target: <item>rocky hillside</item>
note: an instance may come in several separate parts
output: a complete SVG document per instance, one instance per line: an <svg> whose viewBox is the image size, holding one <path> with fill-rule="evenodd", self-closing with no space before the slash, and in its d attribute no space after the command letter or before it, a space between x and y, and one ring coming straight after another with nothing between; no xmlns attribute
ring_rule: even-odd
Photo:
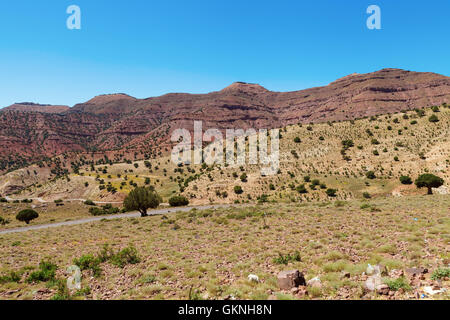
<svg viewBox="0 0 450 320"><path fill-rule="evenodd" d="M16 103L10 106L3 109L3 111L10 111L31 112L52 113L62 113L71 109L67 106L61 105L49 105L37 104L28 102L24 102L22 103Z"/></svg>
<svg viewBox="0 0 450 320"><path fill-rule="evenodd" d="M23 166L32 161L70 152L93 152L119 154L120 158L129 153L139 158L156 156L169 149L167 143L172 130L179 128L192 129L194 120L203 121L203 128L216 127L221 129L230 128L274 128L296 123L311 123L353 119L437 105L450 101L450 78L439 74L414 72L397 69L384 69L370 74L353 74L337 80L326 86L291 92L272 92L256 84L237 82L220 91L203 94L176 93L145 99L137 99L124 94L102 95L67 110L57 108L58 112L48 112L50 107L39 107L35 105L17 105L0 110L0 170L4 171Z"/></svg>

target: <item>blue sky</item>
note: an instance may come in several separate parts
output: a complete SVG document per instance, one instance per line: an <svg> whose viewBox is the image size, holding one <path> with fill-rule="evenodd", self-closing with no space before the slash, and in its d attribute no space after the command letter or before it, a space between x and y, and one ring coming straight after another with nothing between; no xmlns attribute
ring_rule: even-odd
<svg viewBox="0 0 450 320"><path fill-rule="evenodd" d="M394 67L417 71L431 71L450 76L450 0L421 1L417 0L375 0L371 1L357 0L273 1L257 0L181 0L177 1L123 0L18 0L0 2L0 107L23 101L70 105L87 100L99 94L121 92L142 98L173 92L202 93L219 90L235 81L254 82L274 91L288 91L323 85L353 72L364 73L387 67ZM382 30L369 30L366 26L367 15L366 8L373 3L381 8ZM73 3L81 8L82 30L68 30L66 8Z"/></svg>

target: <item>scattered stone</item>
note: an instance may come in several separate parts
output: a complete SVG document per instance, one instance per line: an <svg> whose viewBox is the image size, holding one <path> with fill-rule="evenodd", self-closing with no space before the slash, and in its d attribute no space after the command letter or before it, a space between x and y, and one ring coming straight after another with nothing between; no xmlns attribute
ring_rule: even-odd
<svg viewBox="0 0 450 320"><path fill-rule="evenodd" d="M292 270L290 271L283 271L279 273L277 277L278 281L278 286L279 286L281 290L289 290L292 288L297 287L301 285L306 285L306 282L303 273L302 273L297 270Z"/></svg>
<svg viewBox="0 0 450 320"><path fill-rule="evenodd" d="M371 276L365 281L364 288L367 291L375 291L377 287L383 284L380 274L376 274L372 276Z"/></svg>
<svg viewBox="0 0 450 320"><path fill-rule="evenodd" d="M315 277L315 278L310 279L307 283L308 286L317 288L321 288L322 286L322 285L321 281L319 277Z"/></svg>
<svg viewBox="0 0 450 320"><path fill-rule="evenodd" d="M298 293L299 291L299 287L295 287L290 290L293 295L294 293L294 295Z"/></svg>
<svg viewBox="0 0 450 320"><path fill-rule="evenodd" d="M390 290L389 291L389 286L385 284L381 284L376 287L377 293L383 295L388 295Z"/></svg>
<svg viewBox="0 0 450 320"><path fill-rule="evenodd" d="M425 294L427 294L431 296L437 294L446 292L445 291L445 289L441 289L435 290L434 288L430 286L425 286L427 287L423 287L422 289Z"/></svg>
<svg viewBox="0 0 450 320"><path fill-rule="evenodd" d="M248 279L250 282L254 282L258 283L259 281L259 277L257 275L251 274L249 276L248 274Z"/></svg>
<svg viewBox="0 0 450 320"><path fill-rule="evenodd" d="M342 278L350 278L351 276L350 272L345 272L344 274L343 272Z"/></svg>
<svg viewBox="0 0 450 320"><path fill-rule="evenodd" d="M408 268L404 271L409 275L414 275L412 276L418 275L422 275L428 273L428 269L424 268Z"/></svg>

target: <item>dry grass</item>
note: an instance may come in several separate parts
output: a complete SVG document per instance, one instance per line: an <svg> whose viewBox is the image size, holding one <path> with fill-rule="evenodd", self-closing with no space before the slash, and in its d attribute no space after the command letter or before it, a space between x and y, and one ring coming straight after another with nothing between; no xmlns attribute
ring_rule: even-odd
<svg viewBox="0 0 450 320"><path fill-rule="evenodd" d="M60 266L59 276L64 277L64 270L72 264L73 259L89 253L96 254L106 242L119 249L133 244L139 252L141 262L121 269L106 263L102 264L103 273L100 278L92 278L88 271L84 271L83 286L91 289L88 299L186 299L190 288L198 291L200 297L219 299L232 295L240 299L266 299L274 293L279 299L294 298L288 293L278 291L275 274L284 269L298 269L304 272L307 279L319 276L324 285L321 289L310 289L306 298L358 299L362 297L362 273L368 263L382 263L392 270L415 266L426 267L433 271L449 261L450 197L442 195L428 196L412 196L399 199L389 198L366 201L379 212L361 208L363 201L317 203L267 204L249 207L187 212L146 218L96 222L90 224L0 236L0 275L26 267L37 266L42 259L48 258ZM35 299L50 298L54 293L54 289L44 293L35 291L46 288L45 284L28 284L24 282L27 270L20 282L0 284L0 296L4 299ZM287 265L277 263L273 260L281 254L294 254L298 250L302 261L292 261ZM249 273L259 275L261 283L251 283L246 279ZM395 297L401 299L413 297L414 291L408 291ZM352 277L343 279L341 274L349 271Z"/></svg>

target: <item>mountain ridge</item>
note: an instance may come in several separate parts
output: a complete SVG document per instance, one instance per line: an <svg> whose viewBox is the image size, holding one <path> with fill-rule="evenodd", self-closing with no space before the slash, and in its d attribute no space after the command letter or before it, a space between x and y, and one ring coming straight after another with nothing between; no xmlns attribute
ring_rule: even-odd
<svg viewBox="0 0 450 320"><path fill-rule="evenodd" d="M271 91L257 84L236 82L221 90L203 94L171 93L156 97L140 99L121 93L101 95L57 113L38 112L34 107L8 108L0 110L0 171L45 157L51 157L72 151L109 153L123 157L130 153L138 153L138 157L149 157L169 150L171 131L178 128L193 130L193 120L203 121L203 129L216 128L223 130L229 128L275 128L296 123L310 123L346 120L437 105L450 101L450 78L439 74L428 72L416 72L391 68L387 68L367 74L351 74L336 80L328 85L296 91L282 92Z"/></svg>

